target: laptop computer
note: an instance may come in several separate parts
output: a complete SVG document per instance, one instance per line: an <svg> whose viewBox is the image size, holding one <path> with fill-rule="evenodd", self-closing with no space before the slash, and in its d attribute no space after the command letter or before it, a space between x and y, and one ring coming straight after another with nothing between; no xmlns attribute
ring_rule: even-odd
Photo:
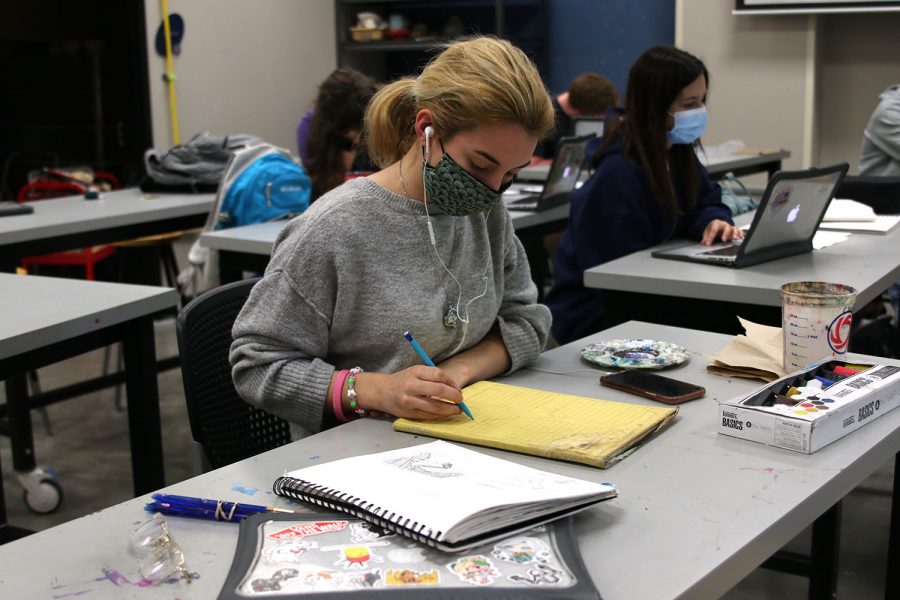
<svg viewBox="0 0 900 600"><path fill-rule="evenodd" d="M594 134L598 137L602 137L604 132L605 124L605 117L575 117L573 120L572 131L575 136L580 136Z"/></svg>
<svg viewBox="0 0 900 600"><path fill-rule="evenodd" d="M848 170L848 163L843 163L832 166L795 171L779 171L770 178L751 225L742 241L723 243L711 246L703 246L697 243L651 252L652 257L705 263L736 268L741 268L812 251L812 240L838 185Z"/></svg>
<svg viewBox="0 0 900 600"><path fill-rule="evenodd" d="M595 138L593 134L582 136L561 138L558 143L556 153L550 167L547 178L542 186L520 186L503 193L503 201L508 210L525 211L540 211L564 204L569 201L569 195L575 190L585 159L585 149L589 141Z"/></svg>

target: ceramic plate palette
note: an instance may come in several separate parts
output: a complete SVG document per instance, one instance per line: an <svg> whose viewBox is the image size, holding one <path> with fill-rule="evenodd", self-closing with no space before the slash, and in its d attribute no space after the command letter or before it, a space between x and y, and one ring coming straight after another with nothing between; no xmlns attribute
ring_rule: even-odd
<svg viewBox="0 0 900 600"><path fill-rule="evenodd" d="M618 339L603 341L586 346L582 351L583 360L606 367L629 369L659 369L674 366L686 362L689 358L689 352L684 348L668 342L649 339Z"/></svg>

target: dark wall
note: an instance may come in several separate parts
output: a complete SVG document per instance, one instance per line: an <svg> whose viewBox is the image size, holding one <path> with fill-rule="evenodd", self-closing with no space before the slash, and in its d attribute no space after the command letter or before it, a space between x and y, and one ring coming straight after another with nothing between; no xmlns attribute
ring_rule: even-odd
<svg viewBox="0 0 900 600"><path fill-rule="evenodd" d="M598 72L609 78L624 96L629 67L645 49L654 45L674 43L675 0L549 0L548 48L549 68L549 84L554 94L564 92L575 77L586 71Z"/></svg>
<svg viewBox="0 0 900 600"><path fill-rule="evenodd" d="M77 3L66 0L30 0L26 2L3 1L0 5L0 69L3 73L3 92L0 96L0 163L6 176L0 184L0 194L9 198L23 184L27 171L44 166L89 166L98 170L111 171L125 183L133 183L143 170L141 158L150 141L150 118L147 76L143 2L139 0L83 0Z"/></svg>

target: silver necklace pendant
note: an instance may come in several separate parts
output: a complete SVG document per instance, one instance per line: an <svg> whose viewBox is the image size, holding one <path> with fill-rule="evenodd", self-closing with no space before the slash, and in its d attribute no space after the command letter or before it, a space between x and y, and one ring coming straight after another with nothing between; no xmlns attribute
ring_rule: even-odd
<svg viewBox="0 0 900 600"><path fill-rule="evenodd" d="M458 315L456 310L454 306L450 305L446 314L443 319L443 322L446 327L456 327L458 320Z"/></svg>

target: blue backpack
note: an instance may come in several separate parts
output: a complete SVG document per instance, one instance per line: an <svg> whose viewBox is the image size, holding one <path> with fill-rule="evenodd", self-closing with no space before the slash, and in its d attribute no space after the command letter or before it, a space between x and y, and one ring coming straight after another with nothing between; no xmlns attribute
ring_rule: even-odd
<svg viewBox="0 0 900 600"><path fill-rule="evenodd" d="M303 168L287 150L266 144L244 148L234 153L222 179L218 194L215 230L265 222L291 217L301 213L309 206L311 191L311 181Z"/></svg>

